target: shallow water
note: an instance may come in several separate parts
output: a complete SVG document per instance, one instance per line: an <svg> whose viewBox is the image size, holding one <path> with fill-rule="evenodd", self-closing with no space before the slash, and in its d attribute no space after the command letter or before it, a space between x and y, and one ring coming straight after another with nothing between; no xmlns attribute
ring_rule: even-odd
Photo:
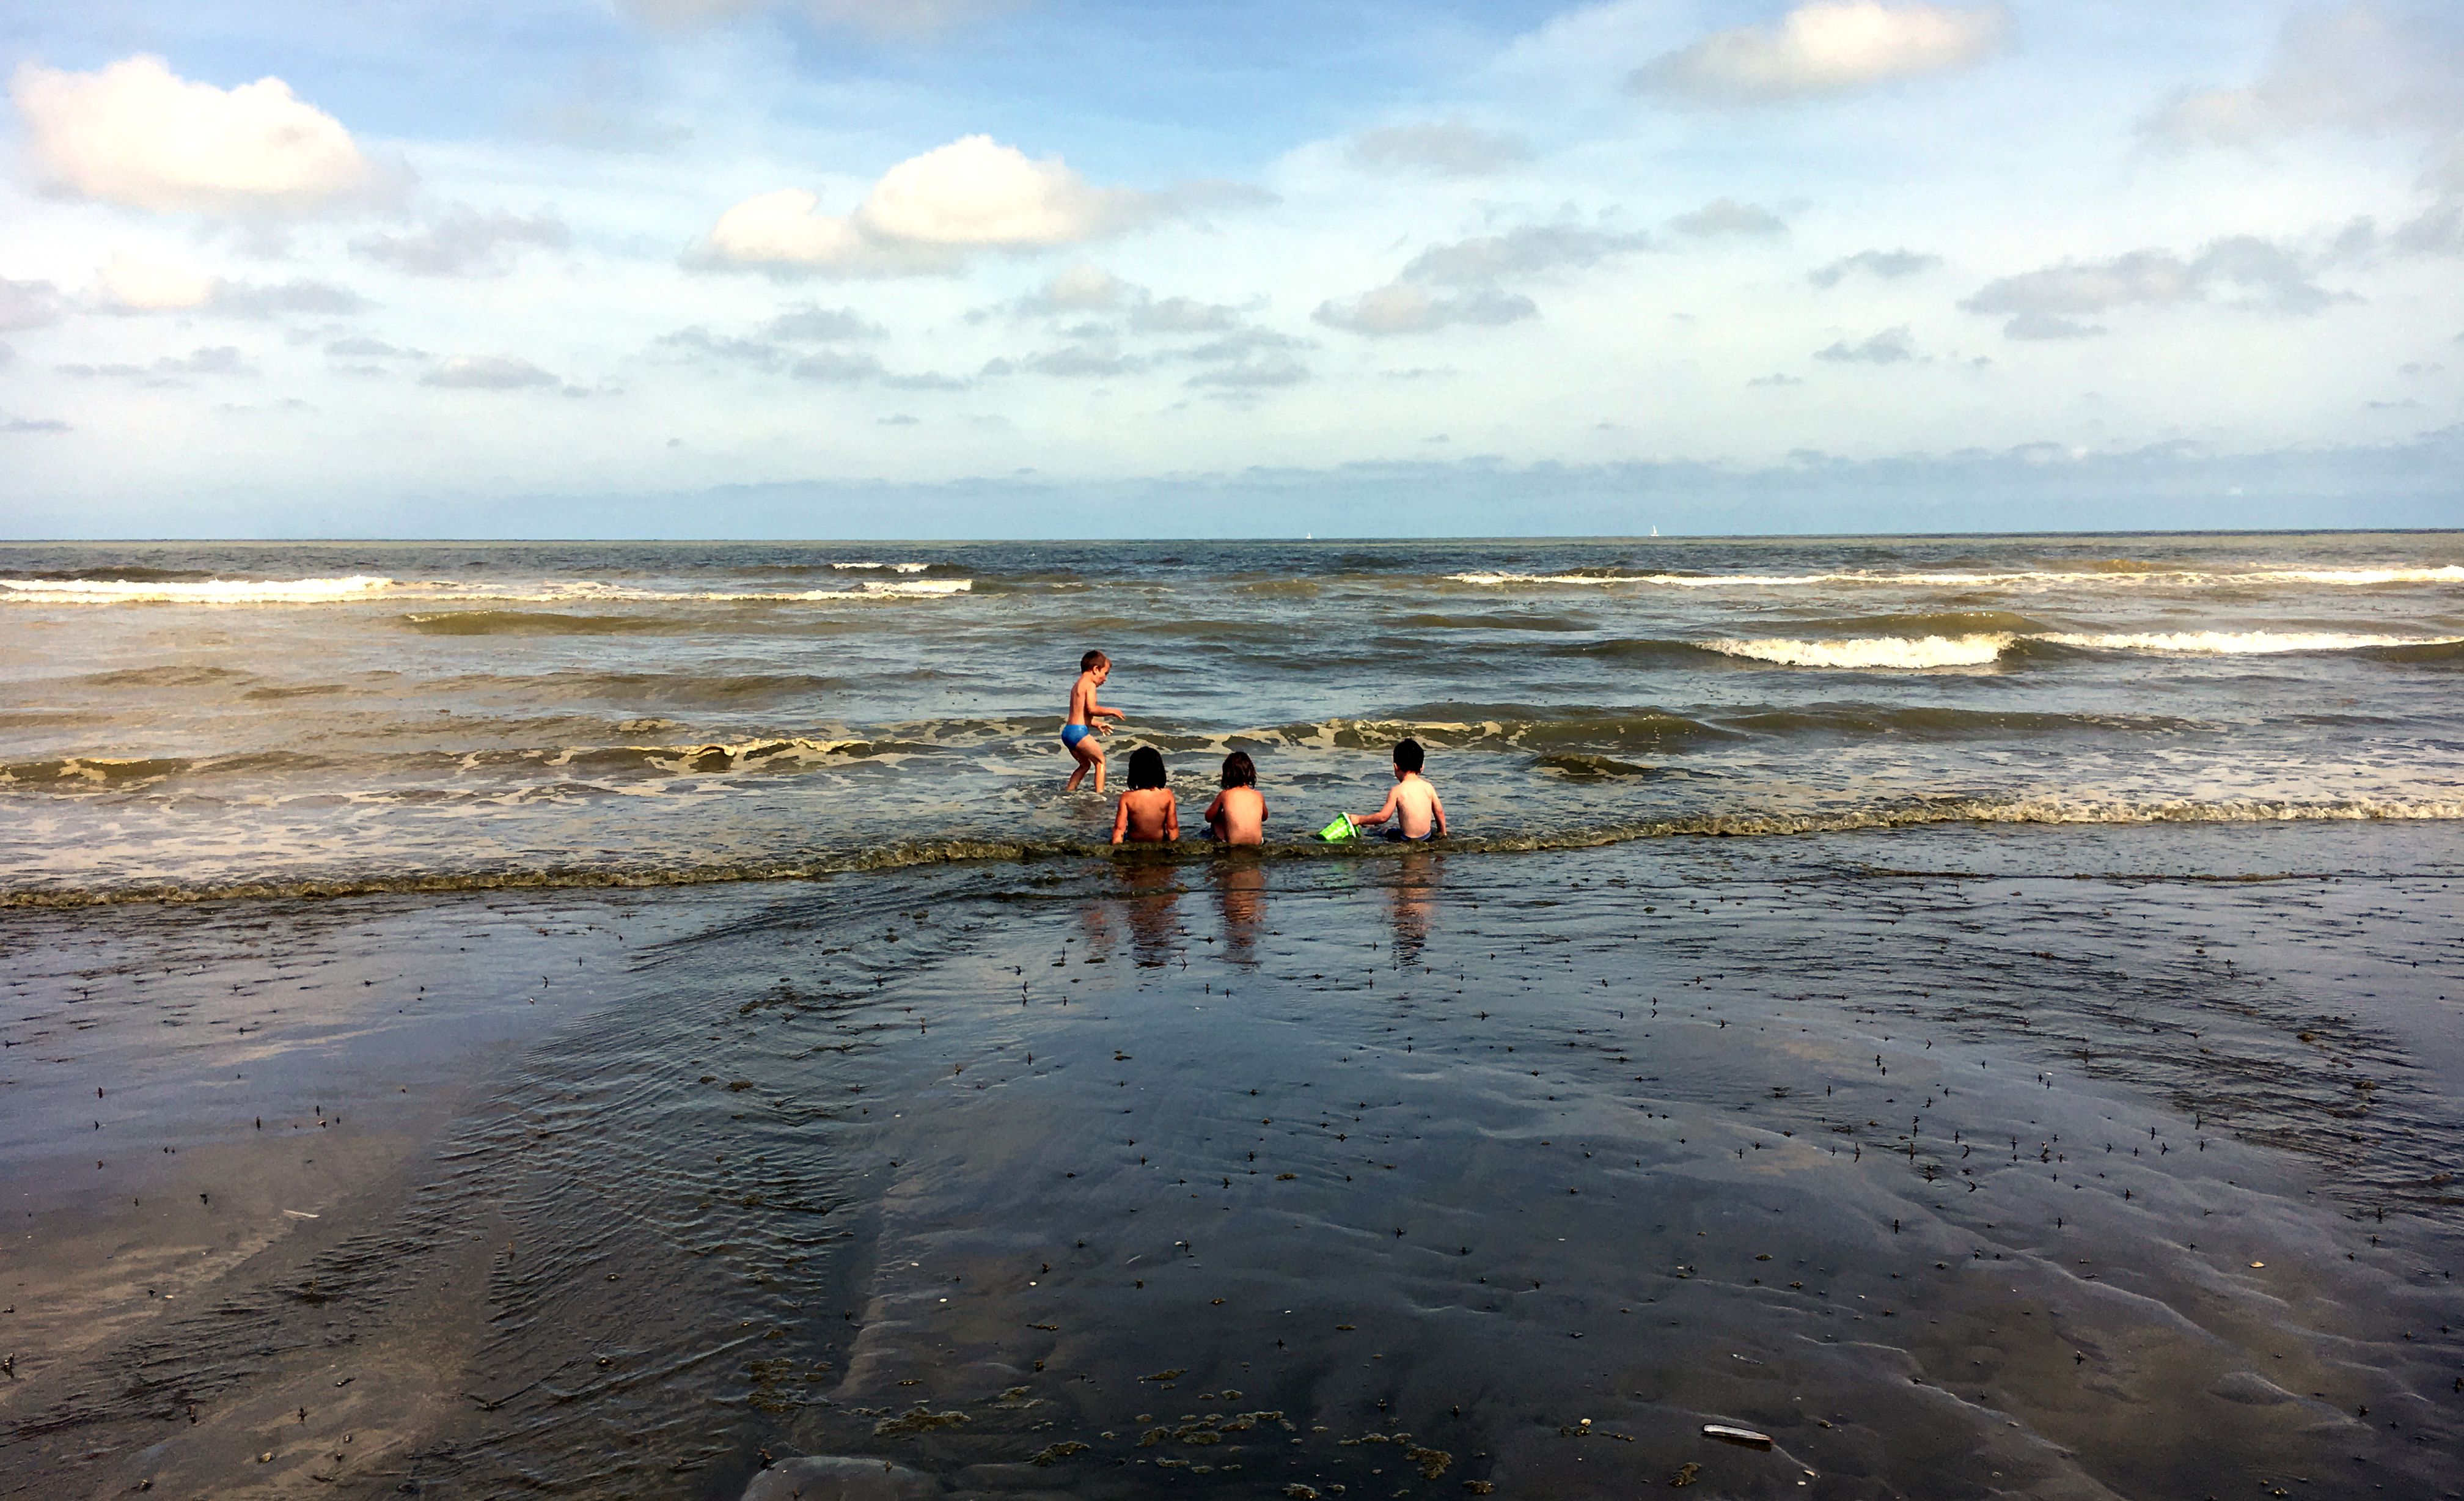
<svg viewBox="0 0 2464 1501"><path fill-rule="evenodd" d="M164 1492L734 1497L768 1452L883 1455L975 1494L1441 1495L1625 1495L1684 1477L1730 1496L2448 1495L2464 1447L2455 1162L2464 1152L2464 951L2452 826L1928 828L1529 853L1421 850L1392 859L984 863L684 892L461 895L11 913L10 1184L31 1212L11 1295L39 1299L96 1174L178 1175L182 1207L121 1222L115 1255L218 1243L217 1210L319 1212L195 1278L104 1339L20 1341L0 1479L26 1495ZM291 1135L397 1155L343 1200L279 1205L195 1175L266 1180L305 1148L262 1140L231 1090L279 1102ZM466 1081L431 1116L380 1103L396 1078ZM423 1004L494 1041L450 1064ZM1705 1440L1705 1422L1771 1434L1767 1453ZM315 983L306 1015L267 1014L278 992Z"/></svg>
<svg viewBox="0 0 2464 1501"><path fill-rule="evenodd" d="M1132 713L1112 748L1162 747L1184 794L1202 798L1226 749L1248 749L1287 838L1377 801L1393 739L1418 734L1467 841L1504 849L1703 831L1744 835L1958 821L2068 823L2453 819L2464 814L2464 726L2453 683L2464 657L2464 536L2422 533L2232 537L1116 544L16 544L0 552L0 901L80 901L143 893L722 879L1087 846L1109 828L1101 807L1061 796L1060 714L1080 651L1101 646L1119 663L1105 696Z"/></svg>

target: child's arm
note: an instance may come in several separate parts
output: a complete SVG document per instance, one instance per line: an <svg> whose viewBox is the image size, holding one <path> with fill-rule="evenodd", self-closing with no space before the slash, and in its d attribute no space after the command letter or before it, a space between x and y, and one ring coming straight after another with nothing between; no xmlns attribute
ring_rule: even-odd
<svg viewBox="0 0 2464 1501"><path fill-rule="evenodd" d="M1441 837L1446 836L1448 829L1447 819L1441 799L1432 787L1430 794L1431 806L1435 833Z"/></svg>
<svg viewBox="0 0 2464 1501"><path fill-rule="evenodd" d="M1177 815L1177 799L1167 792L1167 799L1165 828L1165 840L1170 841L1177 841L1181 837Z"/></svg>
<svg viewBox="0 0 2464 1501"><path fill-rule="evenodd" d="M1212 828L1222 823L1224 815L1225 793L1220 791L1206 807L1201 815L1203 823Z"/></svg>
<svg viewBox="0 0 2464 1501"><path fill-rule="evenodd" d="M1374 826L1384 822L1397 813L1399 786L1398 783L1396 787L1390 787L1388 797L1377 812L1372 815L1353 818L1355 826Z"/></svg>
<svg viewBox="0 0 2464 1501"><path fill-rule="evenodd" d="M1124 792L1117 801L1115 817L1111 835L1111 843L1117 845L1124 841L1130 817L1129 801L1131 794Z"/></svg>

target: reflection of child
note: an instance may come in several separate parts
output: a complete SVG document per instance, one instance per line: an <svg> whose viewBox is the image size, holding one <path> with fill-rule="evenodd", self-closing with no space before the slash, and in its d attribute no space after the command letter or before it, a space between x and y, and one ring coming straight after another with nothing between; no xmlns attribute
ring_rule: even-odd
<svg viewBox="0 0 2464 1501"><path fill-rule="evenodd" d="M1390 838L1418 841L1447 834L1445 811L1435 788L1420 773L1425 754L1417 740L1407 738L1399 741L1393 751L1394 784L1384 804L1375 814L1353 819L1353 824L1365 827L1379 825L1396 818L1398 826L1388 833Z"/></svg>
<svg viewBox="0 0 2464 1501"><path fill-rule="evenodd" d="M1226 757L1221 767L1221 790L1202 815L1212 837L1228 845L1260 845L1264 843L1264 825L1269 815L1265 799L1256 787L1256 770L1250 756L1237 750Z"/></svg>
<svg viewBox="0 0 2464 1501"><path fill-rule="evenodd" d="M1124 718L1124 712L1096 705L1096 691L1108 679L1111 663L1101 651L1090 651L1082 655L1081 672L1070 692L1067 722L1062 728L1062 741L1077 762L1064 790L1075 791L1089 769L1095 772L1094 790L1100 797L1105 787L1106 759L1098 738L1111 727L1102 724L1102 717Z"/></svg>
<svg viewBox="0 0 2464 1501"><path fill-rule="evenodd" d="M1153 746L1141 746L1130 757L1129 788L1119 798L1111 842L1172 842L1179 838L1176 797L1168 788L1165 767L1159 753Z"/></svg>

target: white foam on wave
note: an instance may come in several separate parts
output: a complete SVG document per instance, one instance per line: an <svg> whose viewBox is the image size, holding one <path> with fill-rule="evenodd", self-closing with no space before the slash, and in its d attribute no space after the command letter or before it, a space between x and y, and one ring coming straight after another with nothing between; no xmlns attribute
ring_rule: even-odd
<svg viewBox="0 0 2464 1501"><path fill-rule="evenodd" d="M972 592L972 580L863 580L851 587L792 591L673 591L589 581L549 581L529 585L495 586L435 583L405 583L382 576L357 575L347 577L276 581L138 582L0 579L0 603L91 606L131 604L272 605L348 604L383 600L466 604L677 603L828 603L901 597L941 597ZM900 571L920 571L925 565L900 565Z"/></svg>
<svg viewBox="0 0 2464 1501"><path fill-rule="evenodd" d="M2218 571L2185 569L2130 571L2038 570L1993 572L1939 571L1897 572L1848 571L1793 575L1732 574L1600 573L1541 574L1485 571L1447 574L1447 581L1484 587L1641 585L1692 588L1868 585L1956 588L2180 585L2239 585L2297 584L2355 586L2415 583L2464 584L2464 564L2436 566L2344 568L2282 568Z"/></svg>
<svg viewBox="0 0 2464 1501"><path fill-rule="evenodd" d="M919 580L886 582L866 581L861 587L867 594L920 597L942 596L972 592L972 579L955 580Z"/></svg>
<svg viewBox="0 0 2464 1501"><path fill-rule="evenodd" d="M1705 643L1710 650L1732 656L1791 666L1822 668L1918 670L1958 666L1978 666L1993 663L2015 637L2008 632L1959 636L1875 637L1824 640L1785 639L1720 640Z"/></svg>
<svg viewBox="0 0 2464 1501"><path fill-rule="evenodd" d="M923 573L929 565L921 563L886 563L874 561L854 561L850 562L834 562L829 565L836 571L875 571L888 570L902 574Z"/></svg>
<svg viewBox="0 0 2464 1501"><path fill-rule="evenodd" d="M2051 633L2032 638L2091 650L2153 651L2185 654L2230 655L2331 651L2371 648L2449 645L2464 638L2406 636L2336 632L2243 632L2201 631L2160 633Z"/></svg>
<svg viewBox="0 0 2464 1501"><path fill-rule="evenodd" d="M398 586L393 579L379 576L355 576L280 581L214 580L181 582L84 580L0 579L0 601L53 605L101 605L134 603L271 604L318 604L367 599Z"/></svg>
<svg viewBox="0 0 2464 1501"><path fill-rule="evenodd" d="M1980 633L1962 636L1725 639L1701 643L1708 650L1735 657L1794 667L1853 670L1920 670L1991 665L2017 640L2034 640L2097 651L2147 651L2191 655L2257 655L2455 644L2464 638L2335 632L2202 631L2161 633Z"/></svg>

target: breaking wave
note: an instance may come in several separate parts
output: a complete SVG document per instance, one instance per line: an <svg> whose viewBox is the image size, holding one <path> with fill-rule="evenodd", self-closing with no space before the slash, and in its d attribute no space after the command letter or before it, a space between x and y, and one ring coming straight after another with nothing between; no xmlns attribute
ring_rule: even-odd
<svg viewBox="0 0 2464 1501"><path fill-rule="evenodd" d="M2464 645L2464 638L2428 638L2344 632L2251 632L2094 633L1993 631L1958 635L1853 637L1837 639L1730 639L1704 643L1705 649L1733 657L1804 668L1914 671L1992 665L2019 643L2039 642L2084 651L2220 656L2327 652L2385 649L2410 651Z"/></svg>
<svg viewBox="0 0 2464 1501"><path fill-rule="evenodd" d="M276 581L167 578L153 570L130 570L151 576L95 579L0 578L0 601L18 603L95 605L132 603L187 603L227 605L272 604L304 605L360 601L398 588L394 579L371 575Z"/></svg>
<svg viewBox="0 0 2464 1501"><path fill-rule="evenodd" d="M2010 571L1844 571L1803 574L1700 574L1589 569L1553 573L1470 571L1445 575L1449 582L1481 587L1645 585L1685 589L1798 587L1827 585L1867 585L1961 588L1998 587L2014 588L2092 585L2256 585L2303 584L2348 587L2398 584L2464 584L2464 564L2356 568L2284 568L2214 571L2107 563L2078 568Z"/></svg>
<svg viewBox="0 0 2464 1501"><path fill-rule="evenodd" d="M813 879L840 874L957 863L1114 859L1196 864L1225 857L1219 848L1193 841L1168 848L1112 846L1072 839L1013 840L958 837L893 843L794 858L684 866L584 865L211 883L0 889L0 909L67 909L129 903L315 899L384 894L445 894L500 890L666 888L720 883ZM1813 810L1745 810L1441 841L1437 847L1469 852L1507 853L1592 849L1653 839L1784 837L1961 824L2100 826L2464 820L2464 799L2221 800L2076 800L2047 797L2005 800L1941 798L1858 808ZM1379 841L1327 845L1298 840L1231 856L1285 860L1399 858L1433 846L1401 847Z"/></svg>
<svg viewBox="0 0 2464 1501"><path fill-rule="evenodd" d="M377 601L516 604L532 603L821 603L867 599L940 597L971 592L972 579L864 579L846 588L753 591L657 589L591 581L547 581L503 587L444 583L406 583L379 575L286 581L0 578L0 603L49 605L188 604L224 606L351 604Z"/></svg>
<svg viewBox="0 0 2464 1501"><path fill-rule="evenodd" d="M1834 640L1771 639L1713 641L1705 644L1708 650L1727 655L1788 666L1823 668L1915 670L1992 664L2016 638L2008 632L1959 636L1879 637Z"/></svg>

